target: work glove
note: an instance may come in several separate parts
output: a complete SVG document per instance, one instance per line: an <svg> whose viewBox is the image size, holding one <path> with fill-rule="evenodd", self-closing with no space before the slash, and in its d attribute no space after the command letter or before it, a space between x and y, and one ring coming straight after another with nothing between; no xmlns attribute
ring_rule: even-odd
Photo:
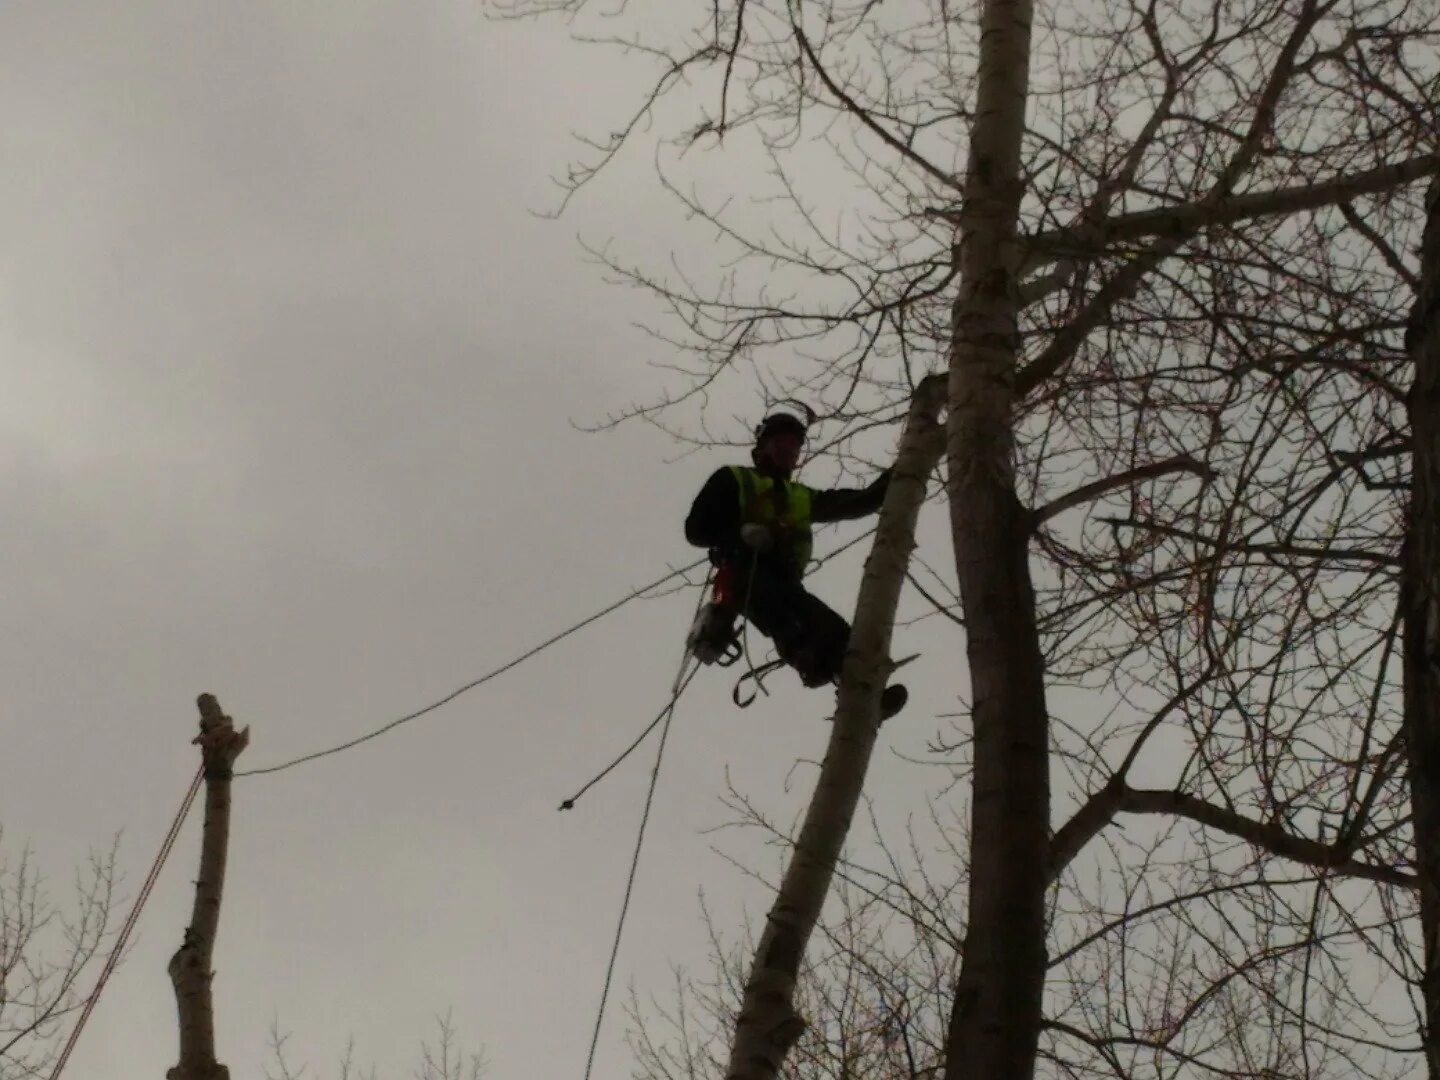
<svg viewBox="0 0 1440 1080"><path fill-rule="evenodd" d="M740 536L743 543L757 553L768 553L775 547L776 539L774 532L770 526L754 522L742 525L740 529Z"/></svg>

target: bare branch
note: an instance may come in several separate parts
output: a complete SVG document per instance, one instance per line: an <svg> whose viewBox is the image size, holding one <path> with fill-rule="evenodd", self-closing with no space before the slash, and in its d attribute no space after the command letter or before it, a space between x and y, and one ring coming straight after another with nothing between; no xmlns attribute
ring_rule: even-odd
<svg viewBox="0 0 1440 1080"><path fill-rule="evenodd" d="M1208 483L1215 479L1215 474L1206 464L1187 455L1181 455L1168 460L1140 466L1112 476L1105 477L1080 487L1032 511L1032 525L1037 528L1053 517L1065 511L1094 500L1110 492L1133 485L1144 480L1178 472L1188 472Z"/></svg>
<svg viewBox="0 0 1440 1080"><path fill-rule="evenodd" d="M1300 863L1340 874L1408 888L1418 884L1414 875L1391 867L1354 860L1352 851L1340 845L1332 845L1294 835L1277 824L1260 822L1179 791L1122 787L1118 793L1117 811L1138 814L1173 814L1234 836L1272 854Z"/></svg>
<svg viewBox="0 0 1440 1080"><path fill-rule="evenodd" d="M963 193L963 184L961 180L932 163L912 147L901 141L877 122L871 112L855 101L833 78L821 62L802 26L798 5L790 5L790 12L793 32L806 57L828 91L843 105L846 110L887 145L931 177L955 192Z"/></svg>
<svg viewBox="0 0 1440 1080"><path fill-rule="evenodd" d="M1440 153L1428 153L1393 163L1300 185L1227 196L1209 203L1198 202L1137 212L1112 218L1098 226L1096 239L1079 244L1080 227L1070 227L1034 234L1024 240L1027 268L1032 269L1042 263L1067 254L1095 254L1098 249L1119 242L1131 242L1154 236L1190 236L1205 228L1229 225L1275 215L1286 215L1344 203L1362 196L1381 193L1440 174Z"/></svg>

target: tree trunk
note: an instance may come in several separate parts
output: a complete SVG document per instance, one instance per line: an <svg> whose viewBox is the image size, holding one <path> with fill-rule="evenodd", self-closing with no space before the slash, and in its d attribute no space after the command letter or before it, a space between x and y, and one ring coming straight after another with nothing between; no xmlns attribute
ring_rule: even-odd
<svg viewBox="0 0 1440 1080"><path fill-rule="evenodd" d="M974 767L968 928L946 1047L946 1080L1022 1080L1033 1075L1040 1025L1046 958L1044 906L1049 818L1048 718L1028 556L1031 522L1015 491L1013 418L1016 405L1019 310L1017 220L1023 185L1020 162L1027 94L1032 6L1029 0L985 0L982 12L976 117L972 128L960 238L960 288L954 309L949 387L948 474L953 538L965 623L973 699Z"/></svg>
<svg viewBox="0 0 1440 1080"><path fill-rule="evenodd" d="M1430 186L1429 215L1422 248L1422 277L1407 339L1414 371L1408 411L1412 434L1412 488L1408 515L1401 597L1404 640L1404 724L1412 804L1412 823L1419 880L1424 971L1421 991L1425 1005L1424 1045L1430 1080L1440 1080L1440 184Z"/></svg>
<svg viewBox="0 0 1440 1080"><path fill-rule="evenodd" d="M805 1024L794 1009L794 990L809 936L820 915L836 865L861 794L879 723L879 696L889 672L890 642L898 600L914 543L914 531L929 477L944 448L938 417L945 392L939 376L924 380L915 394L889 488L859 590L849 652L844 664L830 741L804 822L756 951L746 983L727 1072L727 1080L773 1080Z"/></svg>
<svg viewBox="0 0 1440 1080"><path fill-rule="evenodd" d="M249 743L249 728L237 733L230 718L223 714L214 696L204 693L198 700L201 733L195 740L202 748L206 794L200 866L191 921L181 945L167 965L176 996L179 1020L180 1051L178 1064L167 1072L167 1080L229 1080L229 1070L215 1060L214 1025L211 966L220 910L228 846L231 783L234 761Z"/></svg>

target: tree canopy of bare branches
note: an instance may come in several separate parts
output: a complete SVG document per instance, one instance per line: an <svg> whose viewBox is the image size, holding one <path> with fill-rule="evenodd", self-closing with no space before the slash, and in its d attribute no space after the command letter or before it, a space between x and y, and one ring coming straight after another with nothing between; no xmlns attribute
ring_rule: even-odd
<svg viewBox="0 0 1440 1080"><path fill-rule="evenodd" d="M116 845L91 854L85 867L76 873L70 903L60 903L40 870L35 855L27 846L12 854L0 850L0 1080L19 1080L44 1074L54 1064L68 1025L84 1002L91 970L99 965L113 936L113 914L117 900Z"/></svg>
<svg viewBox="0 0 1440 1080"><path fill-rule="evenodd" d="M626 145L659 128L659 183L713 240L700 256L680 250L667 270L629 260L618 243L597 249L619 280L649 290L664 308L655 332L668 349L655 397L626 412L706 443L736 386L815 400L826 419L822 451L839 467L876 449L925 375L947 374L949 442L944 475L956 574L941 602L965 623L970 709L942 749L970 806L937 816L954 866L915 865L890 879L954 877L922 926L955 955L943 1068L945 1077L1100 1076L1401 1076L1438 1017L1433 946L1422 947L1401 657L1407 492L1411 487L1414 362L1404 336L1417 292L1426 181L1440 172L1440 10L1434 2L1291 0L1044 5L995 0L967 10L946 3L734 2L694 6L688 27L633 6L595 20L609 40L659 68L651 94L564 179L567 197L599 182ZM563 11L588 28L585 3L520 3L508 15Z"/></svg>

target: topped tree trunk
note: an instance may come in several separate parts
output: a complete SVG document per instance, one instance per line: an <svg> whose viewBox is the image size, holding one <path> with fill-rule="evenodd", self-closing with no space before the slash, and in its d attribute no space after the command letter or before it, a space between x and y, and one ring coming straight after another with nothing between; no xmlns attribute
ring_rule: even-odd
<svg viewBox="0 0 1440 1080"><path fill-rule="evenodd" d="M237 732L212 695L199 696L200 733L194 741L201 746L206 794L199 876L196 882L192 917L182 943L167 966L175 993L179 1018L179 1063L167 1072L167 1080L229 1080L229 1070L215 1059L212 959L219 918L228 847L231 785L235 760L249 743L249 728Z"/></svg>
<svg viewBox="0 0 1440 1080"><path fill-rule="evenodd" d="M939 418L944 384L934 376L922 381L914 396L892 477L859 589L849 650L843 668L830 740L808 811L757 948L744 990L726 1080L773 1080L806 1024L793 1007L796 982L809 937L820 915L862 791L879 725L879 699L890 670L890 643L899 596L914 545L914 532L929 477L944 447Z"/></svg>

